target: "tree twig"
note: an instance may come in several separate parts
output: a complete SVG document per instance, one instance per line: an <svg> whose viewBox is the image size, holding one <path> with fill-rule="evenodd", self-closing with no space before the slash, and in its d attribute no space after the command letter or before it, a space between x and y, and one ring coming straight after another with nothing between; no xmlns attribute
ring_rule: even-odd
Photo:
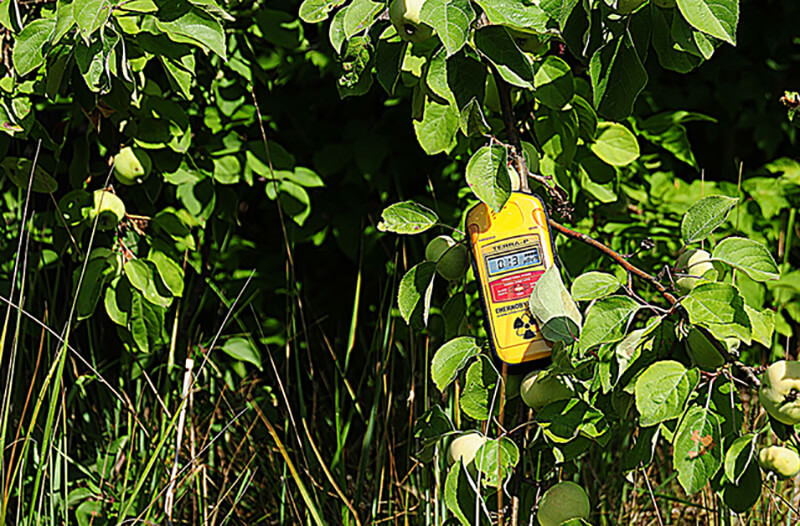
<svg viewBox="0 0 800 526"><path fill-rule="evenodd" d="M571 217L572 210L566 191L550 181L548 177L531 173L528 169L522 148L520 135L511 101L510 86L500 75L496 68L490 64L491 69L497 88L502 115L509 142L512 146L511 157L515 168L520 178L520 189L529 194L528 177L532 178L541 184L547 191L556 209L562 217Z"/></svg>
<svg viewBox="0 0 800 526"><path fill-rule="evenodd" d="M676 305L677 301L674 295L669 292L664 285L659 282L655 277L636 267L626 260L623 256L604 244L584 234L571 229L550 218L550 226L559 232L570 237L581 241L596 248L615 261L628 272L635 275L652 285L667 301L672 306Z"/></svg>

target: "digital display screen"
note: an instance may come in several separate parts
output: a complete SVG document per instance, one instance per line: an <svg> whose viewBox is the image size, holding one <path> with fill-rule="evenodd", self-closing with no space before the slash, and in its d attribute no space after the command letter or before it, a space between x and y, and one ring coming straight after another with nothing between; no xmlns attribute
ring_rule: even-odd
<svg viewBox="0 0 800 526"><path fill-rule="evenodd" d="M487 258L488 275L491 276L508 271L517 270L541 264L539 248L534 247L529 249L519 252L491 257Z"/></svg>

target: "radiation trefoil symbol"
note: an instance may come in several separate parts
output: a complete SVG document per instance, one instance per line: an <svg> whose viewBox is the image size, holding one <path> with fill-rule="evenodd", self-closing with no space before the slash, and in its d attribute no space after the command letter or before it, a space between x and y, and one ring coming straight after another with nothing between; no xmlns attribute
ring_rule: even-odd
<svg viewBox="0 0 800 526"><path fill-rule="evenodd" d="M525 311L523 314L515 319L513 325L517 336L524 339L533 339L535 336L535 322L529 311Z"/></svg>

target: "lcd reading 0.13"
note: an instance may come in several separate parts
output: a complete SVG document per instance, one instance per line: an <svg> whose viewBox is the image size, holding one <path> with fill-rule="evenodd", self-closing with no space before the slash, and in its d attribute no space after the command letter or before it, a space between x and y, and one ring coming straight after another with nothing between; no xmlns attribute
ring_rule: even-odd
<svg viewBox="0 0 800 526"><path fill-rule="evenodd" d="M492 257L487 257L487 265L489 277L507 271L518 270L537 265L541 263L538 247L534 247L526 251Z"/></svg>

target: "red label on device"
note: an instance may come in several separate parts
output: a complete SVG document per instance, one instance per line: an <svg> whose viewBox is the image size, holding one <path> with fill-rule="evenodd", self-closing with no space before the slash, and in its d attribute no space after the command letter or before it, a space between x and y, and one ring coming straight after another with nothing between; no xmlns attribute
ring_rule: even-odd
<svg viewBox="0 0 800 526"><path fill-rule="evenodd" d="M516 274L499 279L489 283L493 301L496 302L502 302L516 300L522 298L529 297L532 291L533 286L544 272L543 270L539 270Z"/></svg>

